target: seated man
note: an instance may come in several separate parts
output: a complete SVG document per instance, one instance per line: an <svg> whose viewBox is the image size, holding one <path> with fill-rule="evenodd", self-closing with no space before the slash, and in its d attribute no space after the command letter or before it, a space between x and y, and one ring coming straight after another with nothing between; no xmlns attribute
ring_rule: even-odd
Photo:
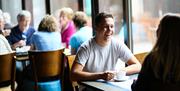
<svg viewBox="0 0 180 91"><path fill-rule="evenodd" d="M13 49L15 50L18 46L19 47L26 46L26 45L30 46L31 44L31 39L32 35L35 31L35 29L29 26L30 24L31 19L31 15L29 11L26 11L24 10L20 12L17 17L18 25L16 25L16 26L12 28L10 35L6 37L12 48ZM20 62L16 61L16 80L18 84L17 90L22 91L20 90L21 88L22 84L23 80L22 82L23 73L22 75L23 66L22 62Z"/></svg>
<svg viewBox="0 0 180 91"><path fill-rule="evenodd" d="M30 45L31 44L31 40L30 42L32 34L35 32L35 29L29 26L30 24L31 19L31 15L29 11L27 11L23 10L23 11L19 13L17 17L18 25L13 28L12 28L11 32L9 36L7 36L8 41L13 49L16 49L14 48L24 46L26 45Z"/></svg>
<svg viewBox="0 0 180 91"><path fill-rule="evenodd" d="M115 70L115 66L119 58L125 62L129 65L122 70L125 70L127 75L139 72L141 68L141 64L139 62L134 56L128 48L124 43L121 43L111 38L114 32L114 19L112 15L111 14L101 13L97 15L95 21L95 27L96 25L95 33L96 33L94 38L92 38L81 45L76 55L75 62L73 63L71 75L73 81L74 80L78 81L87 80L92 80L103 79L108 81L113 79L115 74L114 72Z"/></svg>

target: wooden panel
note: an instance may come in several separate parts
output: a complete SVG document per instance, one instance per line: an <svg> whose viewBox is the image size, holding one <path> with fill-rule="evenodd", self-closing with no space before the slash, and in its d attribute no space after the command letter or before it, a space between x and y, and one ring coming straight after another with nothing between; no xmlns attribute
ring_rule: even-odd
<svg viewBox="0 0 180 91"><path fill-rule="evenodd" d="M139 63L143 64L144 60L148 53L149 52L142 52L144 53L140 53L133 55L141 62Z"/></svg>

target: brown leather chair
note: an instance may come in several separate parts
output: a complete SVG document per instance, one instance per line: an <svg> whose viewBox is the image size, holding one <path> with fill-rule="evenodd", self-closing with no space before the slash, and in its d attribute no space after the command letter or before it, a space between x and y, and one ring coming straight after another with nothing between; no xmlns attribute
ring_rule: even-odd
<svg viewBox="0 0 180 91"><path fill-rule="evenodd" d="M148 53L149 52L144 52L142 53L134 54L134 56L138 59L141 64L143 64L144 60Z"/></svg>
<svg viewBox="0 0 180 91"><path fill-rule="evenodd" d="M62 52L63 54L64 49L59 49L61 50L49 51L38 51L36 50L32 51L32 50L28 52L30 61L30 64L32 68L35 84L35 90L37 91L38 89L37 82L46 81L56 78L54 79L62 79L64 64L63 63L63 57ZM61 87L62 89L62 86Z"/></svg>
<svg viewBox="0 0 180 91"><path fill-rule="evenodd" d="M6 86L11 85L11 90L14 91L15 91L15 52L13 52L11 53L5 54L1 54L0 57L0 86L2 87Z"/></svg>

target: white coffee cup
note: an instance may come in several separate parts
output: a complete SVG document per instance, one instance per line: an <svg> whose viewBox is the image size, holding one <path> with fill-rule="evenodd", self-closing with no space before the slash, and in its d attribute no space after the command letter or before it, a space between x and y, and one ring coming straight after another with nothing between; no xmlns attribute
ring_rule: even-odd
<svg viewBox="0 0 180 91"><path fill-rule="evenodd" d="M116 74L116 78L119 79L124 79L122 78L126 77L126 71L124 70L119 70Z"/></svg>

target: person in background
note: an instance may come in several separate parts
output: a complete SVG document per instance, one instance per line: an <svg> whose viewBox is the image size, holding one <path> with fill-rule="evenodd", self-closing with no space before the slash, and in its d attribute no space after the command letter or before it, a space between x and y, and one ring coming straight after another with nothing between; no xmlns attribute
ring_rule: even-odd
<svg viewBox="0 0 180 91"><path fill-rule="evenodd" d="M74 14L72 21L73 20L74 23L77 31L76 33L72 35L71 40L70 38L71 52L72 54L76 54L77 51L81 44L87 40L93 37L91 36L93 35L92 32L93 32L91 26L90 28L87 24L88 22L88 18L87 16L84 12L78 11Z"/></svg>
<svg viewBox="0 0 180 91"><path fill-rule="evenodd" d="M3 12L3 14L2 15L4 19L3 19L3 27L1 27L1 30L2 30L3 34L6 37L10 35L11 29L13 28L13 25L11 23L10 19L12 18L10 16L8 12ZM2 23L1 23L2 24ZM2 26L2 25L1 26Z"/></svg>
<svg viewBox="0 0 180 91"><path fill-rule="evenodd" d="M34 28L30 26L31 18L31 14L30 12L26 10L22 10L17 16L18 25L17 25L14 27L13 27L9 36L7 36L8 41L13 49L17 49L15 48L20 47L27 45L30 46L31 42L31 38L32 34L36 31L35 30Z"/></svg>
<svg viewBox="0 0 180 91"><path fill-rule="evenodd" d="M72 20L73 14L73 10L71 8L63 7L65 8L61 8L59 11L59 19L61 31L62 43L65 43L66 48L70 47L69 46L69 42L71 37L76 31L74 24Z"/></svg>
<svg viewBox="0 0 180 91"><path fill-rule="evenodd" d="M38 28L38 31L33 34L32 38L32 42L31 49L37 50L41 50L45 51L50 50L56 50L62 48L61 41L61 36L59 32L59 30L56 19L52 16L50 15L46 15L41 21Z"/></svg>
<svg viewBox="0 0 180 91"><path fill-rule="evenodd" d="M0 54L5 54L11 52L12 52L12 50L10 46L10 45L5 37L4 35L3 37L3 33L0 29Z"/></svg>
<svg viewBox="0 0 180 91"><path fill-rule="evenodd" d="M5 23L5 27L10 27L10 29L13 25L11 21L11 17L9 13L7 12L3 12L4 21Z"/></svg>
<svg viewBox="0 0 180 91"><path fill-rule="evenodd" d="M4 19L3 15L0 14L0 29L2 34L4 35Z"/></svg>
<svg viewBox="0 0 180 91"><path fill-rule="evenodd" d="M10 46L10 45L5 37L4 24L4 20L3 15L0 14L0 54L2 54L12 52L12 50Z"/></svg>
<svg viewBox="0 0 180 91"><path fill-rule="evenodd" d="M121 43L112 38L112 36L114 32L114 19L112 15L113 14L104 13L100 13L96 16L95 21L95 37L94 37L87 41L82 44L79 49L76 55L76 57L72 67L72 71L71 74L72 80L78 81L87 80L92 80L103 79L107 81L111 80L114 78L115 72L114 74L115 68L115 66L119 58L126 62L128 66L123 69L126 73L128 75L132 74L137 73L139 72L141 68L141 64L139 62L134 56L128 48L124 43Z"/></svg>
<svg viewBox="0 0 180 91"><path fill-rule="evenodd" d="M30 26L31 18L31 14L30 12L26 10L22 10L17 16L17 18L18 24L14 27L12 29L10 35L6 37L8 40L9 44L10 44L12 49L17 51L19 50L16 50L17 48L25 46L30 46L31 44L31 39L32 35L35 31L35 29L34 28ZM16 81L18 85L17 87L17 91L21 91L22 82L23 74L23 66L22 62L16 61Z"/></svg>
<svg viewBox="0 0 180 91"><path fill-rule="evenodd" d="M180 37L179 39L180 31L180 16L175 14L166 14L161 20L157 30L157 39L156 43L154 47L151 51L147 56L144 61L142 68L138 76L138 79L134 83L132 86L132 91L180 91L180 55L179 57L180 51Z"/></svg>
<svg viewBox="0 0 180 91"><path fill-rule="evenodd" d="M13 28L13 25L11 21L11 17L9 13L7 12L3 12L4 22L4 34L5 36L9 36L12 28Z"/></svg>
<svg viewBox="0 0 180 91"><path fill-rule="evenodd" d="M40 23L38 27L38 31L36 32L32 35L32 39L31 50L45 51L49 51L58 50L62 48L61 44L61 40L60 38L61 36L59 32L58 24L55 18L51 15L47 15L45 16L44 16ZM32 82L33 77L33 73L32 69L30 65L28 65L24 71L25 75L24 76L29 80L24 81L23 85L22 87L23 91L28 91L33 90L34 86L34 82ZM54 91L55 88L57 89L55 91L60 91L58 90L57 90L58 86L60 86L59 82L56 81L58 80L50 80L48 81L42 82L38 84L39 87L44 90L47 91L51 90ZM39 88L38 90L40 90Z"/></svg>

